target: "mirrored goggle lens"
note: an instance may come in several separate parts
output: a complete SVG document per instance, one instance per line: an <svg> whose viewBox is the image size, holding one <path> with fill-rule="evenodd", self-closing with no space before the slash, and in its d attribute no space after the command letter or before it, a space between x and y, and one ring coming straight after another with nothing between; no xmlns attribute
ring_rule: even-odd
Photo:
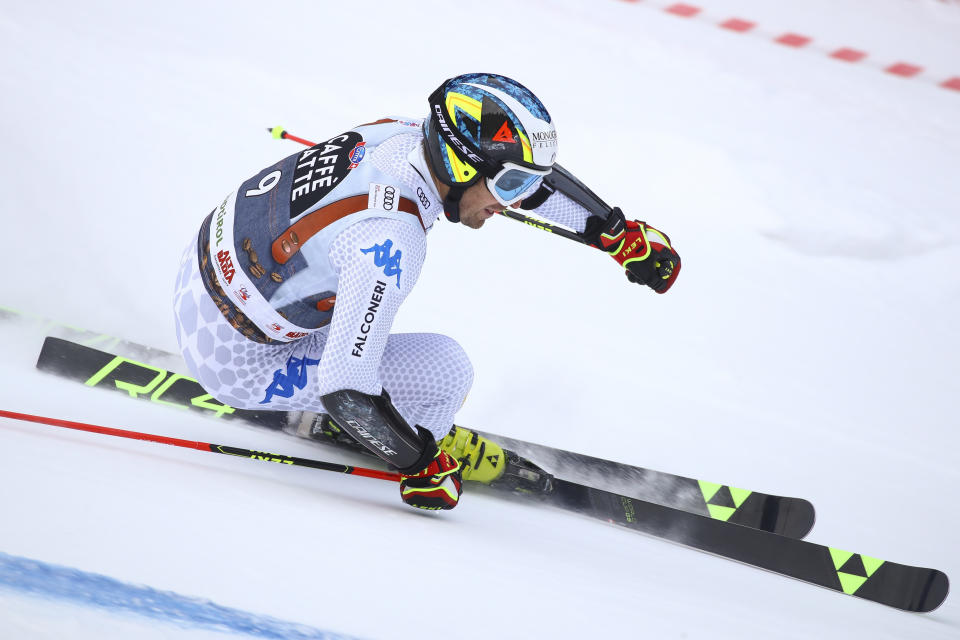
<svg viewBox="0 0 960 640"><path fill-rule="evenodd" d="M528 195L539 183L543 176L526 172L518 169L511 169L498 176L493 186L499 199L505 204L511 204L524 196Z"/></svg>

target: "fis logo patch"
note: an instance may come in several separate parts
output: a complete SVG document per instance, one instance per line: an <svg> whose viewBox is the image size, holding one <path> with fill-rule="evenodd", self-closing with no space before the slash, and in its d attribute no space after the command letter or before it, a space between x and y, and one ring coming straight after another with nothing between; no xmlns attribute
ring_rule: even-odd
<svg viewBox="0 0 960 640"><path fill-rule="evenodd" d="M393 247L392 240L388 239L381 244L377 244L369 248L359 250L364 254L372 254L375 266L379 268L383 268L383 272L386 277L391 277L396 276L396 285L399 290L400 286L400 275L402 271L400 267L400 263L402 255L402 251L398 248L391 256L391 251Z"/></svg>

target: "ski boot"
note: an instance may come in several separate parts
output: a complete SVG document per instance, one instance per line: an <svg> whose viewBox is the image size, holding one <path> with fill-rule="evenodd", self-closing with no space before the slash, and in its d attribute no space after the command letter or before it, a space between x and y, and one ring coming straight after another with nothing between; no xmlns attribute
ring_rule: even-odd
<svg viewBox="0 0 960 640"><path fill-rule="evenodd" d="M449 433L438 443L439 447L461 462L463 480L491 485L497 489L520 494L540 494L552 492L553 476L535 464L511 451L506 450L491 440L463 427L454 426ZM340 428L327 414L304 414L297 428L298 435L366 455L373 455Z"/></svg>
<svg viewBox="0 0 960 640"><path fill-rule="evenodd" d="M448 434L438 443L439 447L461 462L463 469L463 480L490 484L500 479L504 472L507 461L503 450L499 445L475 432L455 425Z"/></svg>

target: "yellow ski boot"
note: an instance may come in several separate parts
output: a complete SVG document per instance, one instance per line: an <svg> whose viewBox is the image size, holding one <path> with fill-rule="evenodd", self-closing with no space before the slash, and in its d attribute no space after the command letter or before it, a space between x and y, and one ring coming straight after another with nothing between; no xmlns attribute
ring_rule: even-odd
<svg viewBox="0 0 960 640"><path fill-rule="evenodd" d="M439 447L461 462L463 480L489 484L499 479L503 474L507 463L507 459L501 446L490 440L474 432L462 427L454 426L448 435L438 443Z"/></svg>

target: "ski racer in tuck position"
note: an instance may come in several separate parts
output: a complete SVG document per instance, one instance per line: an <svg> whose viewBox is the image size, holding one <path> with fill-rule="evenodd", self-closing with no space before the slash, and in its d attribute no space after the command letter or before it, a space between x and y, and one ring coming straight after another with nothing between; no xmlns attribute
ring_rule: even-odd
<svg viewBox="0 0 960 640"><path fill-rule="evenodd" d="M430 112L426 120L386 119L356 127L263 169L232 192L205 218L181 261L174 302L178 342L189 369L207 391L224 404L246 409L326 413L325 429L349 437L399 470L402 501L422 509L451 509L459 502L462 479L491 482L501 475L506 461L500 446L453 423L473 381L472 365L460 345L445 335L420 333L390 334L393 317L417 281L426 253L426 235L442 212L451 221L478 230L488 218L508 207L527 211L577 232L586 243L606 252L624 268L629 279L664 294L680 272L680 259L666 235L643 222L626 220L621 210L588 207L590 191L556 162L557 134L549 113L537 97L518 82L495 74L468 74L446 80L429 98Z"/></svg>

